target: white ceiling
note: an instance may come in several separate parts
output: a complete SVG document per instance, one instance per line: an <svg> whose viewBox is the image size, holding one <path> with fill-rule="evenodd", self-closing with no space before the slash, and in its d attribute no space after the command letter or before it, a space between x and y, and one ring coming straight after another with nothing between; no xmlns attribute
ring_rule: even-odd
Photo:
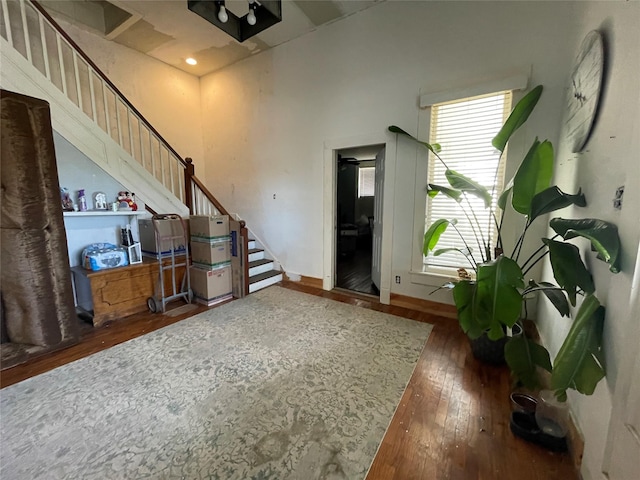
<svg viewBox="0 0 640 480"><path fill-rule="evenodd" d="M241 43L237 41L187 8L187 0L51 0L45 0L40 3L55 17L60 17L96 34L134 49L191 74L201 76L305 34L321 26L370 7L383 0L282 0L282 21ZM246 0L226 0L227 9L239 16L245 15L248 9ZM187 57L193 57L199 62L195 67L184 63Z"/></svg>

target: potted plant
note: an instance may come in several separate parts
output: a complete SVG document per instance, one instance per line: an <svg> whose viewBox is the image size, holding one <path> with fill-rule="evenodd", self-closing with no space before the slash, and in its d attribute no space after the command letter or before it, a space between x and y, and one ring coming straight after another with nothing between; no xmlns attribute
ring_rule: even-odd
<svg viewBox="0 0 640 480"><path fill-rule="evenodd" d="M568 194L551 184L554 160L553 145L548 141L540 141L536 138L519 166L515 175L495 202L493 192L471 179L450 169L445 170L449 186L429 184L427 190L429 197L444 195L470 209L471 203L464 203L468 195L482 198L497 226L497 234L493 240L492 229L479 236L484 227L477 223L475 243L481 251L474 257L469 240L467 251L453 248L436 249L439 238L447 228L456 224L456 219L438 219L428 228L424 236L423 253L437 255L453 250L459 252L471 265L471 278L463 278L449 285L452 289L459 322L464 332L473 340L484 335L494 341L504 338L506 329L520 324L525 297L535 292L543 292L562 316L568 316L577 303L577 294L585 297L574 317L573 322L553 365L547 350L523 334L510 337L504 348L505 358L515 377L528 388L539 386L538 367L551 372L550 386L560 400L566 399L566 390L571 387L584 394L591 394L604 374L602 343L604 309L594 294L595 288L591 275L581 258L579 249L567 241L578 237L587 238L600 259L608 263L613 274L619 271L620 244L616 226L604 221L590 218L580 219L551 218L548 223L554 234L551 238L542 238L538 249L527 254L523 250L524 240L532 224L545 220L547 214L572 205L583 208L587 201L580 190L574 194ZM524 124L534 109L544 89L538 85L518 102L492 143L502 155L513 133ZM524 217L523 230L513 247L506 252L502 237L504 214L509 207ZM557 285L526 279L531 268L547 256L550 261ZM444 163L438 154L440 147L419 140L397 126L390 126L388 130L410 138L427 148L435 158ZM475 216L471 210L467 215L472 222Z"/></svg>

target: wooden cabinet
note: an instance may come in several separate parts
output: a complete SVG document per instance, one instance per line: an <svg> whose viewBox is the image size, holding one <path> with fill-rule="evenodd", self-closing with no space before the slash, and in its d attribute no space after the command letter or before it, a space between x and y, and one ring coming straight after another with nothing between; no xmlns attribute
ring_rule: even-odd
<svg viewBox="0 0 640 480"><path fill-rule="evenodd" d="M123 267L97 271L90 271L78 266L72 268L75 283L76 303L86 310L93 310L93 325L97 327L109 321L148 310L147 300L150 296L154 296L159 277L159 261L145 258L142 263ZM165 298L173 293L171 269L164 272L165 280ZM176 291L180 291L181 283L185 273L185 266L176 268ZM177 257L176 263L184 263L184 257ZM164 259L165 264L170 264L170 259Z"/></svg>

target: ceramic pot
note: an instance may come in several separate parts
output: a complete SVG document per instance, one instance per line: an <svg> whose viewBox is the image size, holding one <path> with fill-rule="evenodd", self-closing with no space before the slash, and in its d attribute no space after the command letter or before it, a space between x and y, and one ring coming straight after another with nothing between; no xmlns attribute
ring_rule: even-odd
<svg viewBox="0 0 640 480"><path fill-rule="evenodd" d="M475 339L469 339L472 352L475 358L485 363L495 365L501 365L505 363L504 348L510 337L505 336L497 340L490 340L486 333ZM516 323L512 329L512 335L514 336L522 334L522 328Z"/></svg>

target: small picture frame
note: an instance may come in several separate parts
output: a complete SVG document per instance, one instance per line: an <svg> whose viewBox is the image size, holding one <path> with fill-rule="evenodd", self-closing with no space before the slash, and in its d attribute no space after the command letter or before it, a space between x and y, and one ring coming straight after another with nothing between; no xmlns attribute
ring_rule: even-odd
<svg viewBox="0 0 640 480"><path fill-rule="evenodd" d="M96 192L93 197L94 207L95 210L107 210L108 207L106 194L102 192Z"/></svg>
<svg viewBox="0 0 640 480"><path fill-rule="evenodd" d="M142 263L141 244L139 243L135 243L132 245L124 248L127 248L127 252L129 260L129 264L137 264Z"/></svg>

